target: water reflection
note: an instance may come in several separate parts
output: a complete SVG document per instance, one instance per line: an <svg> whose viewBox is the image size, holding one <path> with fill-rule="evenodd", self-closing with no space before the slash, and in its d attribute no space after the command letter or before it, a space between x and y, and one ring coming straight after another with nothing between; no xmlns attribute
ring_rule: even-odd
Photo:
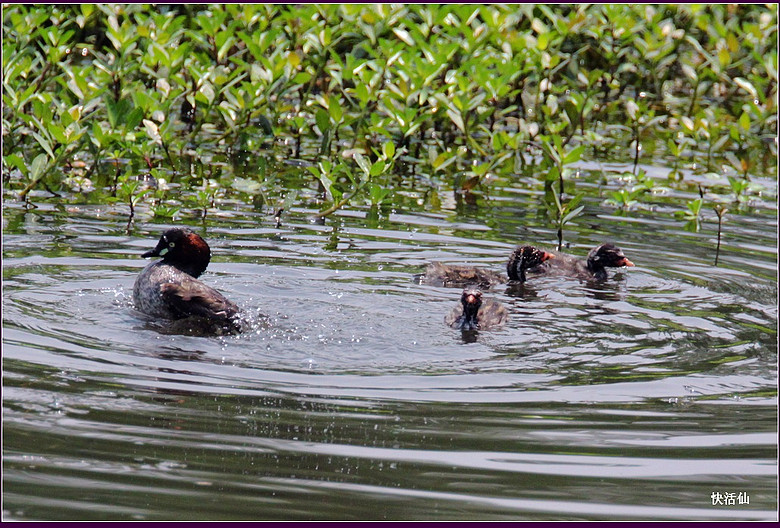
<svg viewBox="0 0 780 528"><path fill-rule="evenodd" d="M479 335L479 330L461 330L461 338L464 344L468 344L476 342Z"/></svg>

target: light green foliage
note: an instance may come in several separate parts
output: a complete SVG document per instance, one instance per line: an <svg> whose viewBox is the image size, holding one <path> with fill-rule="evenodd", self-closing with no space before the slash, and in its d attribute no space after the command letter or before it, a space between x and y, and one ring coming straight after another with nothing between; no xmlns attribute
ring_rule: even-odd
<svg viewBox="0 0 780 528"><path fill-rule="evenodd" d="M402 176L393 173L401 162L455 189L468 190L497 178L514 181L533 176L548 182L547 202L558 230L584 211L568 175L579 162L605 159L633 163L634 180L605 191L608 201L628 211L656 186L639 182L642 160L668 160L672 179L684 186L685 172L719 172L730 181L730 194L743 203L754 188L747 184L752 175L775 175L777 110L777 8L773 5L475 5L398 4L62 5L9 4L3 11L3 176L23 198L37 188L73 188L74 177L93 181L93 200L118 192L134 173L163 168L168 180L192 191L192 207L206 214L215 192L205 190L205 181L220 181L221 169L206 162L215 149L225 152L240 169L228 191L267 203L315 198L322 215L346 206L377 206L391 200ZM291 159L306 157L310 169L299 169L310 191L292 194L266 168L276 143L289 144ZM157 215L171 216L176 207L154 202L153 193L129 193ZM87 163L83 174L68 175L64 169L74 158Z"/></svg>

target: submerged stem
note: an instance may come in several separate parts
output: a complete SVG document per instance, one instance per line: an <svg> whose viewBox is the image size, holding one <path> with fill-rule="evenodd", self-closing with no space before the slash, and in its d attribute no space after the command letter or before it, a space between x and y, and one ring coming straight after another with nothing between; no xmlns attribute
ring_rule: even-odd
<svg viewBox="0 0 780 528"><path fill-rule="evenodd" d="M722 226L723 218L727 210L724 206L721 205L714 208L715 212L718 217L718 228L717 239L716 254L714 264L716 266L718 265L720 246L721 248L722 230Z"/></svg>

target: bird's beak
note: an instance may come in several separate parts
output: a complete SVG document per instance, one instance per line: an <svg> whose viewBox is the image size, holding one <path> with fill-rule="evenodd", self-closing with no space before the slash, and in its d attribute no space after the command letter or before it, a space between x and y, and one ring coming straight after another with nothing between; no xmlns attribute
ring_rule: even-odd
<svg viewBox="0 0 780 528"><path fill-rule="evenodd" d="M163 256L167 253L168 249L167 245L162 241L160 241L157 246L153 249L146 252L141 255L143 259L144 258Z"/></svg>

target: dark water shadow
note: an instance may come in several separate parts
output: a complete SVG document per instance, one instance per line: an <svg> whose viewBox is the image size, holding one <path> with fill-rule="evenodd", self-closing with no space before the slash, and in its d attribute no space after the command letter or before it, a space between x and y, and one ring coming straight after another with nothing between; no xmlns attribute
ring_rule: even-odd
<svg viewBox="0 0 780 528"><path fill-rule="evenodd" d="M464 344L470 344L476 342L479 335L479 332L476 330L461 330L461 338Z"/></svg>
<svg viewBox="0 0 780 528"><path fill-rule="evenodd" d="M535 287L527 282L522 283L517 281L513 281L508 283L504 292L508 297L523 298L539 298L539 290Z"/></svg>

